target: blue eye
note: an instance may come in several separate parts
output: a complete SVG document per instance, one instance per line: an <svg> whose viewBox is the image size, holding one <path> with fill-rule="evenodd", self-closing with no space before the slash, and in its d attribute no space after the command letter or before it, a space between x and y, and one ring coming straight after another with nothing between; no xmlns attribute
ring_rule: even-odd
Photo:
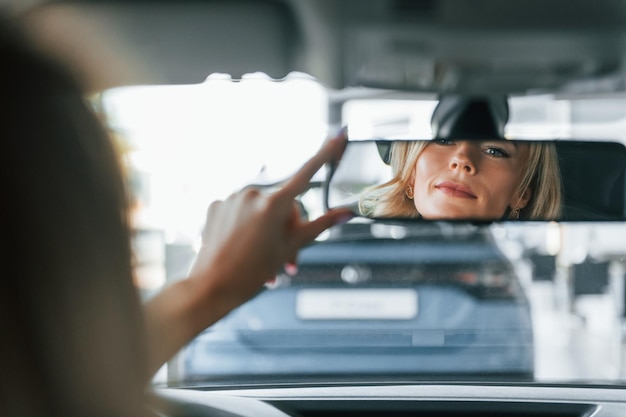
<svg viewBox="0 0 626 417"><path fill-rule="evenodd" d="M485 149L485 153L491 156L498 158L508 158L509 154L505 151L499 148L495 147L489 147Z"/></svg>
<svg viewBox="0 0 626 417"><path fill-rule="evenodd" d="M437 138L432 140L435 144L445 146L451 145L455 143L453 140L445 139L441 138Z"/></svg>

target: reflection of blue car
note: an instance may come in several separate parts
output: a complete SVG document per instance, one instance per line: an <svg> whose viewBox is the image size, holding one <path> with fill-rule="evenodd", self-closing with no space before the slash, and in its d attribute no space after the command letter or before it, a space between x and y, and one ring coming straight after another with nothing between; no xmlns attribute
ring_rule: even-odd
<svg viewBox="0 0 626 417"><path fill-rule="evenodd" d="M461 229L447 223L448 232L436 224L416 226L386 225L365 223L344 225L340 235L306 248L300 253L298 274L291 278L281 275L271 287L202 334L186 348L183 354L183 376L190 379L232 375L321 374L377 374L415 377L446 374L467 376L494 375L531 377L533 372L533 338L529 306L512 267L484 229Z"/></svg>

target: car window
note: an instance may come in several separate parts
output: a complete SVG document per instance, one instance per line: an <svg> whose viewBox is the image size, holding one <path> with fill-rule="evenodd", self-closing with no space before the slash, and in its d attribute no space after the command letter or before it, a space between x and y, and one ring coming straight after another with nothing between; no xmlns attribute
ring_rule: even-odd
<svg viewBox="0 0 626 417"><path fill-rule="evenodd" d="M487 380L608 383L622 380L620 325L624 312L623 257L626 233L622 224L501 223L488 226L440 224L420 225L387 225L356 221L330 230L300 253L297 274L281 271L262 293L201 334L158 374L154 382L174 385L213 384L223 380L257 382L277 378L286 382L353 377L447 380ZM296 73L281 82L256 73L238 81L217 73L198 85L132 87L106 91L100 98L110 127L123 146L135 199L134 218L137 284L146 298L170 281L183 278L197 248L205 206L248 184L271 184L286 177L320 145L333 129L329 92L309 76ZM616 98L591 101L565 99L546 95L510 99L511 115L506 134L519 138L571 138L625 140L620 121L626 120L626 113L612 112L611 118L592 116L615 104ZM428 96L413 100L351 99L342 104L339 118L353 137L430 138L430 118L437 101ZM302 214L313 218L323 211L320 184L314 184L301 200ZM597 109L581 118L581 107Z"/></svg>
<svg viewBox="0 0 626 417"><path fill-rule="evenodd" d="M623 258L621 254L626 246L625 224L577 223L552 223L539 224L504 224L491 226L490 231L509 260L513 261L516 278L524 288L532 323L532 336L527 339L534 354L532 379L542 381L566 381L579 380L604 381L621 380L624 374L620 361L621 343L614 338L621 333L620 326L624 314L623 301ZM626 103L621 97L579 98L565 98L552 95L539 95L509 98L510 116L505 135L512 138L541 139L552 138L590 140L612 140L626 144L626 133L622 127L626 120ZM419 103L409 100L378 100L356 99L344 106L344 118L349 126L357 126L355 131L364 137L389 138L430 138L430 120L436 101L424 100Z"/></svg>
<svg viewBox="0 0 626 417"><path fill-rule="evenodd" d="M106 91L101 95L100 101L110 128L121 145L129 172L130 183L134 196L133 215L137 241L145 253L146 261L139 261L138 285L148 295L162 286L168 278L184 276L186 264L175 267L165 263L167 250L192 253L203 225L206 207L215 199L225 199L231 193L251 183L271 185L288 177L319 147L327 134L327 92L308 76L293 73L283 81L271 80L263 74L250 74L240 81L221 74L213 74L206 82L196 85L126 87ZM311 215L319 215L323 209L321 198L309 197Z"/></svg>

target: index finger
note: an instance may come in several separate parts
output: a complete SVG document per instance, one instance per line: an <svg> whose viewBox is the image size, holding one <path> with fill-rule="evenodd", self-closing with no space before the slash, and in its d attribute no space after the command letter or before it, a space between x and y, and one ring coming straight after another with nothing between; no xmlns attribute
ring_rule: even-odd
<svg viewBox="0 0 626 417"><path fill-rule="evenodd" d="M313 176L324 164L333 160L333 157L339 157L344 150L347 138L345 128L339 134L326 142L317 153L304 164L285 184L276 194L283 194L293 199L300 194L307 190L310 181Z"/></svg>

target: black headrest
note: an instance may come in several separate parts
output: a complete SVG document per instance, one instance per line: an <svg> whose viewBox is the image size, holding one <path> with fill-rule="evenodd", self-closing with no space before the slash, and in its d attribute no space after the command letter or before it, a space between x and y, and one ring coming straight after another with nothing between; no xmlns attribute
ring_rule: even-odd
<svg viewBox="0 0 626 417"><path fill-rule="evenodd" d="M626 184L625 173L626 149L621 143L601 142L596 142L591 145L573 141L557 141L556 145L563 182L564 199L563 218L567 220L576 220L584 218L590 220L615 220L623 218L625 211L625 197L624 192Z"/></svg>

